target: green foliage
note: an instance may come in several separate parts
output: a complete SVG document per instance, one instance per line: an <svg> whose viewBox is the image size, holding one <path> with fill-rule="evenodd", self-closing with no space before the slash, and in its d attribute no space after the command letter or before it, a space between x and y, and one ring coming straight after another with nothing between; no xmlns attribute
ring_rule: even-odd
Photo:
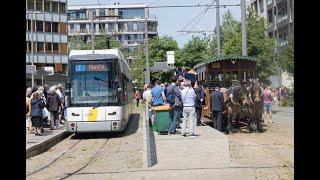
<svg viewBox="0 0 320 180"><path fill-rule="evenodd" d="M199 37L191 37L193 38L186 43L181 51L181 61L182 59L184 63L182 65L189 69L193 68L193 66L202 61L206 60L208 57L209 48L208 41Z"/></svg>
<svg viewBox="0 0 320 180"><path fill-rule="evenodd" d="M133 78L137 80L137 82L136 84L138 88L142 88L144 84L145 80L145 72L144 70L146 66L145 61L145 57L144 50L145 46L140 46L133 51L128 53L127 55L132 57L134 58L132 61L131 67Z"/></svg>
<svg viewBox="0 0 320 180"><path fill-rule="evenodd" d="M242 48L241 41L241 23L233 18L232 14L231 13L229 9L223 16L223 19L222 24L220 29L221 33L221 53L227 55L241 55L241 46Z"/></svg>
<svg viewBox="0 0 320 180"><path fill-rule="evenodd" d="M280 53L278 61L279 61L279 64L282 70L287 71L290 76L294 77L294 42L291 40L289 40L288 43Z"/></svg>
<svg viewBox="0 0 320 180"><path fill-rule="evenodd" d="M74 36L70 38L70 49L81 50L89 50L93 47L91 47L91 42L85 42L85 40L83 36ZM106 35L102 35L100 36L95 36L95 49L107 49ZM110 40L110 48L121 48L121 42L114 37L111 37Z"/></svg>
<svg viewBox="0 0 320 180"><path fill-rule="evenodd" d="M175 51L175 61L179 60L179 56L180 54L178 44L172 37L165 36L161 37L157 36L149 40L149 58L150 66L153 66L155 62L162 61L166 61L167 57L166 56L166 51ZM151 73L151 81L154 82L155 80L159 80L163 82L170 80L170 77L174 74L171 72L159 72L155 73Z"/></svg>

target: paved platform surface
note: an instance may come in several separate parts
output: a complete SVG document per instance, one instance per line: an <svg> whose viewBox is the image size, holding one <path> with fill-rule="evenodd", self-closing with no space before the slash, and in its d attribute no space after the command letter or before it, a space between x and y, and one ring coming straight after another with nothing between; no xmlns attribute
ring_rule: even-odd
<svg viewBox="0 0 320 180"><path fill-rule="evenodd" d="M44 130L43 136L37 136L34 134L26 134L26 158L28 158L39 154L45 151L56 144L67 136L68 134L66 131L66 127L60 127L55 130L51 130L48 128L44 128L45 132Z"/></svg>
<svg viewBox="0 0 320 180"><path fill-rule="evenodd" d="M158 135L157 132L154 132L155 148L156 160L154 165L149 169L182 169L194 169L213 168L226 167L230 162L230 157L228 141L228 136L208 126L196 126L196 134L199 136L193 137L188 136L186 137L181 136L181 133L179 129L177 129L177 134L169 136L170 135Z"/></svg>

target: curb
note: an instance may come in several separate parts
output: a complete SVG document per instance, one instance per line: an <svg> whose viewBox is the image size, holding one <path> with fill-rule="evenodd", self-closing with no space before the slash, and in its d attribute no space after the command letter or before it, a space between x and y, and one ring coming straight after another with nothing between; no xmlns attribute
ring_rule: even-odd
<svg viewBox="0 0 320 180"><path fill-rule="evenodd" d="M150 137L150 131L149 120L146 113L148 111L148 107L145 103L145 109L143 115L144 115L143 120L143 168L146 168L151 167L151 154Z"/></svg>
<svg viewBox="0 0 320 180"><path fill-rule="evenodd" d="M66 131L64 131L42 142L31 147L27 149L26 150L26 159L27 159L34 156L38 155L46 151L64 139L70 135L70 133Z"/></svg>

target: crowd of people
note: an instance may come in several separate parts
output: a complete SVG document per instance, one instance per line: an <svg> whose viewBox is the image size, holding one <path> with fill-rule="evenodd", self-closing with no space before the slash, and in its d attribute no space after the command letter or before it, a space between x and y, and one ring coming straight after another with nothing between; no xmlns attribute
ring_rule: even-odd
<svg viewBox="0 0 320 180"><path fill-rule="evenodd" d="M149 118L151 121L151 113L152 115L151 107L161 106L166 105L172 107L173 111L173 115L171 124L168 131L168 135L172 135L176 134L176 129L181 129L181 136L189 136L193 137L197 136L195 127L201 125L200 119L201 119L202 106L204 99L205 94L202 86L197 82L192 82L182 77L173 76L171 79L171 83L162 83L158 80L155 82L153 87L149 84L144 85L144 91L142 95L143 100L149 105ZM152 124L155 122L151 122Z"/></svg>
<svg viewBox="0 0 320 180"><path fill-rule="evenodd" d="M50 130L54 130L60 127L63 127L65 122L65 99L63 87L60 83L59 85L54 85L49 88L49 85L31 87L27 87L26 92L26 133L30 134L34 134L41 137L44 133L44 127L50 127Z"/></svg>

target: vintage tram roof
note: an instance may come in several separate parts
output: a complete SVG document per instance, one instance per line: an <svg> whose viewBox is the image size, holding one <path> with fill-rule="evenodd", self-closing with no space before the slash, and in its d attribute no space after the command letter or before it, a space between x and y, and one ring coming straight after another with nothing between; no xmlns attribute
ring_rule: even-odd
<svg viewBox="0 0 320 180"><path fill-rule="evenodd" d="M195 69L199 68L200 67L213 62L224 61L233 60L250 61L256 61L258 60L254 57L246 56L236 56L231 55L227 56L218 56L212 57L207 60L203 62L201 62L195 65L194 68Z"/></svg>

